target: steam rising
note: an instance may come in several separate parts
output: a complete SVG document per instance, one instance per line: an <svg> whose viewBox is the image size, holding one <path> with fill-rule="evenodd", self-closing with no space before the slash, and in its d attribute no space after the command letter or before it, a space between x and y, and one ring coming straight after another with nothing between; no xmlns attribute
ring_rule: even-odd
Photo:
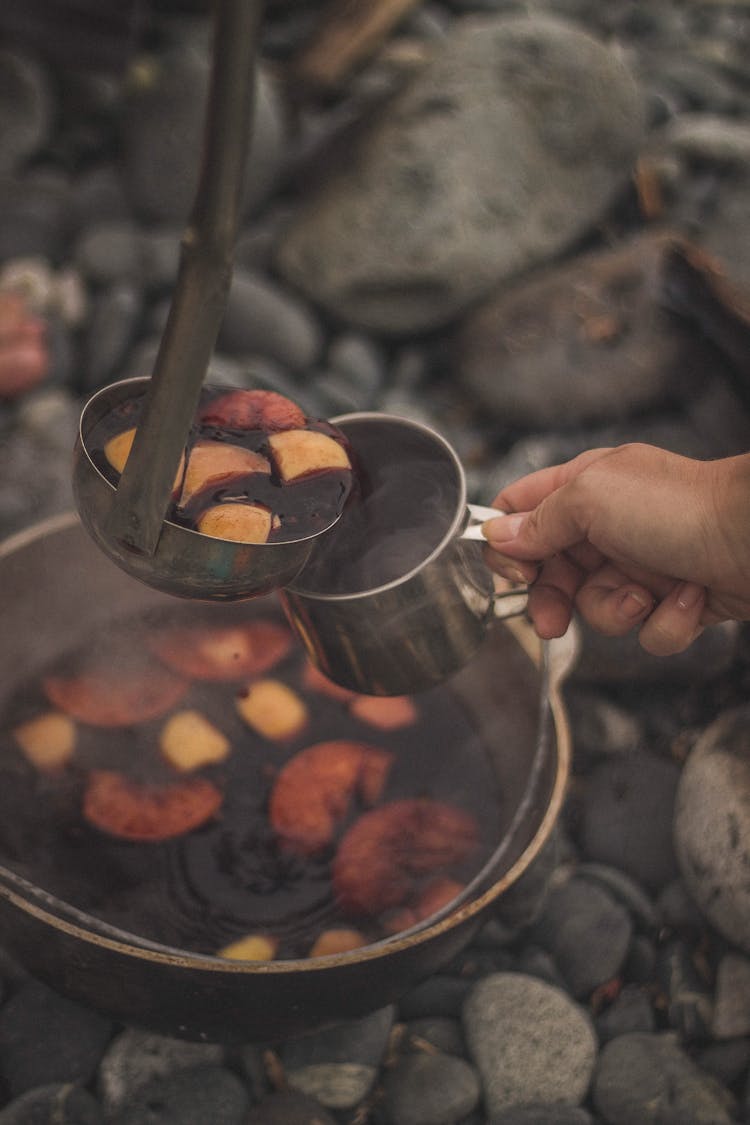
<svg viewBox="0 0 750 1125"><path fill-rule="evenodd" d="M297 585L300 589L321 594L355 594L395 581L421 564L441 542L455 517L460 487L456 466L445 451L430 435L401 424L380 421L359 423L349 435L355 453L359 490L355 489L336 529L321 540Z"/></svg>

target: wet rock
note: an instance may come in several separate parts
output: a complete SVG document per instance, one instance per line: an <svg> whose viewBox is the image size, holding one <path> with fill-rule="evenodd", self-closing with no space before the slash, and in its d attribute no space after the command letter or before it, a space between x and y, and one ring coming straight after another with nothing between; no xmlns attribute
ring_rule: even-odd
<svg viewBox="0 0 750 1125"><path fill-rule="evenodd" d="M465 1054L465 1044L459 1020L442 1017L423 1017L411 1021L406 1025L402 1046L403 1051L417 1051L424 1050L426 1045L446 1054L461 1056Z"/></svg>
<svg viewBox="0 0 750 1125"><path fill-rule="evenodd" d="M511 1107L533 1102L579 1104L586 1094L594 1067L597 1049L595 1034L588 1015L563 992L531 977L520 974L495 974L485 978L474 986L467 999L463 1015L464 1028L469 1052L482 1077L487 1112L491 1116Z"/></svg>
<svg viewBox="0 0 750 1125"><path fill-rule="evenodd" d="M261 1099L256 1105L252 1106L242 1125L336 1125L336 1119L315 1099L295 1091L289 1091L270 1095Z"/></svg>
<svg viewBox="0 0 750 1125"><path fill-rule="evenodd" d="M282 236L277 260L283 276L347 322L390 334L420 331L447 323L496 284L558 253L589 229L621 190L641 139L642 117L639 91L620 58L593 37L561 21L540 17L470 19L456 24L414 80L383 109L347 162L299 212Z"/></svg>
<svg viewBox="0 0 750 1125"><path fill-rule="evenodd" d="M113 284L94 298L89 319L83 351L83 369L80 373L79 382L83 391L92 391L112 381L127 358L137 334L143 310L142 295L138 287L124 281Z"/></svg>
<svg viewBox="0 0 750 1125"><path fill-rule="evenodd" d="M750 954L750 894L746 874L750 861L750 762L748 758L748 724L750 708L742 707L727 711L709 726L690 754L681 775L675 808L674 831L675 848L682 876L690 894L704 915L725 937Z"/></svg>
<svg viewBox="0 0 750 1125"><path fill-rule="evenodd" d="M137 214L146 221L182 225L190 212L197 184L202 147L206 95L210 70L209 52L193 45L174 49L146 59L126 91L123 108L123 173L129 199ZM256 208L270 193L278 175L286 129L279 97L272 78L261 67L258 72L251 142L246 166L244 208L246 214Z"/></svg>
<svg viewBox="0 0 750 1125"><path fill-rule="evenodd" d="M72 251L74 265L89 284L105 287L118 282L137 282L141 276L142 237L140 229L136 223L127 219L116 219L89 225L78 240Z"/></svg>
<svg viewBox="0 0 750 1125"><path fill-rule="evenodd" d="M684 397L699 384L703 372L710 364L707 347L686 327L673 321L658 299L664 249L670 242L662 235L647 234L614 249L580 257L503 291L464 319L457 344L458 366L462 380L481 405L506 424L538 428L559 428L605 420L609 422L647 408L654 409L678 389Z"/></svg>
<svg viewBox="0 0 750 1125"><path fill-rule="evenodd" d="M533 938L551 953L573 995L578 998L587 997L596 987L618 976L628 950L633 930L630 914L605 890L591 881L574 877L561 886L552 889L542 915L531 931Z"/></svg>
<svg viewBox="0 0 750 1125"><path fill-rule="evenodd" d="M110 1115L124 1105L139 1088L154 1079L163 1079L180 1071L201 1065L221 1065L225 1052L220 1045L194 1043L178 1040L128 1027L113 1039L102 1058L97 1075L97 1090L105 1111Z"/></svg>
<svg viewBox="0 0 750 1125"><path fill-rule="evenodd" d="M480 1099L480 1082L475 1068L462 1059L446 1055L421 1053L402 1058L387 1073L384 1085L385 1106L393 1125L452 1125L474 1109Z"/></svg>
<svg viewBox="0 0 750 1125"><path fill-rule="evenodd" d="M163 1078L153 1079L140 1088L118 1112L109 1119L111 1125L207 1125L245 1125L249 1102L248 1094L243 1084L231 1071L219 1067L201 1066L175 1073Z"/></svg>
<svg viewBox="0 0 750 1125"><path fill-rule="evenodd" d="M395 1015L394 1007L386 1007L360 1020L348 1021L341 1025L285 1044L280 1053L290 1087L316 1098L323 1105L332 1109L351 1108L364 1098L374 1083L385 1051Z"/></svg>
<svg viewBox="0 0 750 1125"><path fill-rule="evenodd" d="M60 261L65 252L68 234L67 217L69 194L67 186L57 180L28 174L21 178L0 178L0 211L4 219L0 227L0 262L15 258L38 257L54 262Z"/></svg>
<svg viewBox="0 0 750 1125"><path fill-rule="evenodd" d="M292 371L303 371L314 363L322 344L322 335L316 319L302 302L291 293L270 280L245 270L236 270L232 280L225 313L218 339L218 346L229 354L262 356Z"/></svg>
<svg viewBox="0 0 750 1125"><path fill-rule="evenodd" d="M681 1049L673 1035L632 1033L613 1040L602 1048L594 1077L592 1089L594 1105L610 1125L660 1125L667 1121L688 1125L729 1125L733 1118L731 1097L717 1082L699 1069Z"/></svg>
<svg viewBox="0 0 750 1125"><path fill-rule="evenodd" d="M677 865L672 844L672 818L681 770L674 762L643 752L603 761L593 769L587 778L583 798L581 830L581 845L586 858L621 869L647 889L657 890L677 875Z"/></svg>
<svg viewBox="0 0 750 1125"><path fill-rule="evenodd" d="M52 125L55 107L50 79L44 67L29 55L6 47L0 49L0 69L3 79L0 95L0 133L2 140L0 147L0 176L15 172L23 168L25 162L39 150L47 139Z"/></svg>
<svg viewBox="0 0 750 1125"><path fill-rule="evenodd" d="M722 957L717 970L712 1029L713 1036L717 1039L730 1039L750 1035L750 960L738 954L729 952Z"/></svg>
<svg viewBox="0 0 750 1125"><path fill-rule="evenodd" d="M605 1043L627 1033L640 1032L650 1033L656 1031L656 1019L650 999L644 990L637 987L627 986L595 1021L596 1028L600 1043Z"/></svg>
<svg viewBox="0 0 750 1125"><path fill-rule="evenodd" d="M85 1084L93 1075L104 1051L112 1029L107 1019L59 995L40 983L30 980L19 987L0 1009L0 1073L10 1094L14 1097L38 1086L55 1083L78 1082Z"/></svg>
<svg viewBox="0 0 750 1125"><path fill-rule="evenodd" d="M403 1020L409 1020L426 1016L458 1017L462 1010L463 1004L471 987L471 982L443 973L436 973L407 992L399 1001L399 1017Z"/></svg>
<svg viewBox="0 0 750 1125"><path fill-rule="evenodd" d="M687 650L669 657L657 657L645 652L639 645L636 631L621 638L602 637L582 622L581 631L582 639L580 657L575 670L576 681L591 683L691 683L719 676L729 668L737 652L738 632L737 622L726 622L706 629Z"/></svg>
<svg viewBox="0 0 750 1125"><path fill-rule="evenodd" d="M53 1083L26 1092L5 1106L0 1112L0 1125L102 1125L104 1118L101 1108L94 1097L86 1090L72 1083Z"/></svg>
<svg viewBox="0 0 750 1125"><path fill-rule="evenodd" d="M655 968L655 977L663 992L666 1003L666 1014L670 1026L678 1032L682 1043L704 1042L709 1035L713 1018L713 1000L710 989L697 970L692 957L692 949L684 940L678 939L670 942L658 952Z"/></svg>
<svg viewBox="0 0 750 1125"><path fill-rule="evenodd" d="M507 1110L493 1116L487 1125L591 1125L593 1120L588 1112L580 1107L576 1107L541 1104L537 1103Z"/></svg>

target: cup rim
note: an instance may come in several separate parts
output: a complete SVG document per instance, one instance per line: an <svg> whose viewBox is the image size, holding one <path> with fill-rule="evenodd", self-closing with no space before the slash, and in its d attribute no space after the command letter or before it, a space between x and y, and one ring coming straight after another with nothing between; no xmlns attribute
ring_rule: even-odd
<svg viewBox="0 0 750 1125"><path fill-rule="evenodd" d="M346 436L350 437L346 430L346 424L372 421L385 422L418 432L431 439L447 456L455 471L457 487L457 496L453 520L440 540L425 558L405 573L385 583L362 590L342 593L326 593L308 589L303 586L304 568L296 578L283 589L294 595L321 602L341 604L375 596L400 587L420 573L444 551L449 542L457 538L468 518L466 475L456 450L441 433L427 424L399 414L374 411L359 411L336 416L329 421L343 430Z"/></svg>

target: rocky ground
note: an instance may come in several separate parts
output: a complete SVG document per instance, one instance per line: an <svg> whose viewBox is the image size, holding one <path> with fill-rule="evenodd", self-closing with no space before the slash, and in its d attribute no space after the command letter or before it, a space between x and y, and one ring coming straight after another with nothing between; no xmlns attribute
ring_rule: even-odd
<svg viewBox="0 0 750 1125"><path fill-rule="evenodd" d="M453 441L466 466L473 500L488 503L507 480L592 446L639 439L708 459L747 450L750 440L750 7L745 0L447 0L401 5L401 17L351 59L339 50L318 6L277 0L267 10L243 218L229 303L210 371L216 381L282 390L319 416L372 408L428 421ZM553 846L464 954L401 1000L352 1026L289 1043L235 1049L175 1042L112 1023L55 995L8 960L0 1016L1 1123L240 1125L722 1125L750 1120L750 771L747 734L750 649L746 628L728 624L705 633L687 653L664 661L645 656L635 643L582 635L581 658L566 690L576 754L567 803ZM68 467L80 406L91 391L124 375L149 373L164 326L198 162L209 36L201 5L137 5L93 26L85 4L46 6L9 4L0 23L0 289L20 290L46 325L51 368L40 389L0 404L0 530L4 536L72 505Z"/></svg>

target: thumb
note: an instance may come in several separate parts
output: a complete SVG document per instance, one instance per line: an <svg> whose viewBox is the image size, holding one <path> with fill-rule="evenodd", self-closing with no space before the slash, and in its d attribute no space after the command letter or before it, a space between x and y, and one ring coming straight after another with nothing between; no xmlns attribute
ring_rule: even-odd
<svg viewBox="0 0 750 1125"><path fill-rule="evenodd" d="M533 511L507 514L484 522L482 531L490 547L498 553L525 560L539 560L547 558L570 547L586 538L587 530L581 523L577 515L564 501L563 488L543 500Z"/></svg>

